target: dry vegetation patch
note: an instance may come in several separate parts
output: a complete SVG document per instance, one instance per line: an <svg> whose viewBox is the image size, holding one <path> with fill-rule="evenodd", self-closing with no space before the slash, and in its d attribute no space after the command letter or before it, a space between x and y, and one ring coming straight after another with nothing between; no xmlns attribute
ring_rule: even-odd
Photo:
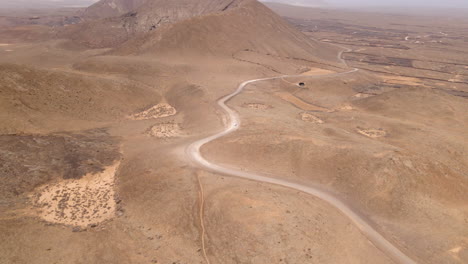
<svg viewBox="0 0 468 264"><path fill-rule="evenodd" d="M260 103L245 103L244 102L243 107L246 108L261 110L265 110L273 108L271 105L268 105Z"/></svg>
<svg viewBox="0 0 468 264"><path fill-rule="evenodd" d="M153 137L160 138L170 138L177 137L182 135L182 130L180 125L176 123L170 122L166 123L157 124L151 127L147 132L147 134Z"/></svg>
<svg viewBox="0 0 468 264"><path fill-rule="evenodd" d="M342 106L338 107L338 110L343 111L350 111L354 110L354 106L353 108L352 106L348 104L343 104L345 105L340 105Z"/></svg>
<svg viewBox="0 0 468 264"><path fill-rule="evenodd" d="M125 117L130 113L135 113L143 105L153 105L161 100L160 95L155 91L140 83L128 80L95 76L73 72L69 72L58 69L43 69L11 64L0 64L0 114L10 115L15 118L6 118L0 122L0 131L24 131L20 122L39 123L47 123L55 119L101 121L117 120Z"/></svg>
<svg viewBox="0 0 468 264"><path fill-rule="evenodd" d="M301 74L308 76L325 75L336 73L336 72L329 70L318 68L310 68L305 72Z"/></svg>
<svg viewBox="0 0 468 264"><path fill-rule="evenodd" d="M0 136L0 200L5 199L10 199L31 192L37 187L54 181L66 179L79 179L88 174L97 173L101 172L104 168L110 166L120 159L119 145L117 139L110 136L106 131L101 129L82 132L78 134L65 133L61 134L45 135L6 135Z"/></svg>
<svg viewBox="0 0 468 264"><path fill-rule="evenodd" d="M417 78L400 76L384 76L384 83L402 85L417 86L421 86L425 87L427 85L424 85L423 80Z"/></svg>
<svg viewBox="0 0 468 264"><path fill-rule="evenodd" d="M324 121L317 117L311 114L306 112L302 112L301 114L300 112L300 119L303 121L318 124L323 124L324 122Z"/></svg>
<svg viewBox="0 0 468 264"><path fill-rule="evenodd" d="M352 97L361 98L367 98L373 96L372 94L361 93L358 93Z"/></svg>
<svg viewBox="0 0 468 264"><path fill-rule="evenodd" d="M295 96L289 93L285 92L278 92L274 94L284 100L303 110L308 111L313 111L328 112L329 110L325 108L311 104L310 104Z"/></svg>
<svg viewBox="0 0 468 264"><path fill-rule="evenodd" d="M359 128L357 129L358 133L359 133L365 136L372 138L378 138L383 137L387 135L386 131L385 131L382 129L365 129Z"/></svg>
<svg viewBox="0 0 468 264"><path fill-rule="evenodd" d="M162 103L154 106L144 111L131 116L131 119L136 120L144 120L160 118L176 115L177 113L176 109L170 105L166 103Z"/></svg>
<svg viewBox="0 0 468 264"><path fill-rule="evenodd" d="M82 178L62 181L51 185L44 186L38 189L38 194L33 196L33 204L38 210L38 215L45 220L49 222L76 226L85 227L89 225L94 225L109 219L115 215L116 206L114 189L115 173L119 164L118 162L99 173L89 174Z"/></svg>

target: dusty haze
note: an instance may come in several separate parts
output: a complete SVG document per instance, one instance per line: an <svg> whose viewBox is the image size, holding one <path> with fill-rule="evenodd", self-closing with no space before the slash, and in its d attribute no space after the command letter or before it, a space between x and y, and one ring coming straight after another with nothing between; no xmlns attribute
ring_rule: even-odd
<svg viewBox="0 0 468 264"><path fill-rule="evenodd" d="M384 1L362 0L260 0L263 2L276 2L295 5L308 6L337 6L341 7L360 6L367 6L371 7L380 6L395 6L428 7L438 7L461 8L468 8L468 2L464 0L448 0L444 1L436 0L388 0ZM96 0L0 0L0 8L35 8L71 6L77 7L88 6L98 1Z"/></svg>
<svg viewBox="0 0 468 264"><path fill-rule="evenodd" d="M391 0L384 1L362 0L328 0L324 1L314 0L269 0L264 2L277 2L289 4L300 5L307 5L314 6L325 3L331 6L347 6L345 7L354 6L409 6L413 7L417 6L424 7L443 7L458 8L462 7L464 8L468 8L468 2L464 0L448 0L444 1L436 0Z"/></svg>
<svg viewBox="0 0 468 264"><path fill-rule="evenodd" d="M85 7L90 5L96 2L96 0L0 0L0 9L12 8L16 9L29 8L47 8L68 7Z"/></svg>

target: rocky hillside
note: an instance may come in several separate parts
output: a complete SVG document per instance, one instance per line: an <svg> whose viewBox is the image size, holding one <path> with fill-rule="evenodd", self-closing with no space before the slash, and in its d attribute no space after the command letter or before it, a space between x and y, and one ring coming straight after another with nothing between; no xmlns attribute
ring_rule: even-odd
<svg viewBox="0 0 468 264"><path fill-rule="evenodd" d="M122 15L136 9L148 0L102 0L92 5L85 10L83 16L84 18L89 20L92 19L96 19L113 17Z"/></svg>
<svg viewBox="0 0 468 264"><path fill-rule="evenodd" d="M172 1L157 0L145 2L135 9L120 16L90 21L68 28L62 36L72 39L74 42L94 48L114 48L118 54L164 53L171 52L190 54L232 55L237 52L248 50L266 55L303 59L331 64L339 64L336 55L338 49L310 39L294 28L273 12L262 4L254 0L176 0ZM99 6L109 2L104 0L94 6ZM106 8L101 13L105 13Z"/></svg>

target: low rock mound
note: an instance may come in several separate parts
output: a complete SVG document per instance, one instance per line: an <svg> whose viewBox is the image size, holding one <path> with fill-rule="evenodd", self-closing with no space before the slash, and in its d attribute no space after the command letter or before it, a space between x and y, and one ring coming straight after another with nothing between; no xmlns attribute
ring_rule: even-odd
<svg viewBox="0 0 468 264"><path fill-rule="evenodd" d="M182 135L182 130L180 125L176 123L170 122L168 123L163 123L152 126L147 132L147 134L153 137L160 138L169 138L178 137Z"/></svg>
<svg viewBox="0 0 468 264"><path fill-rule="evenodd" d="M305 112L301 113L300 114L300 119L303 121L318 124L323 124L324 122L324 121L317 117L309 113Z"/></svg>
<svg viewBox="0 0 468 264"><path fill-rule="evenodd" d="M365 136L372 138L378 138L383 137L387 135L386 131L385 131L381 129L365 129L359 128L357 129L358 133L359 133Z"/></svg>
<svg viewBox="0 0 468 264"><path fill-rule="evenodd" d="M265 110L273 108L272 106L259 103L246 103L242 105L244 106L242 107L247 108L261 110Z"/></svg>
<svg viewBox="0 0 468 264"><path fill-rule="evenodd" d="M163 103L154 106L144 111L131 116L131 119L136 120L144 120L160 118L176 115L177 113L176 109L170 105L165 103Z"/></svg>

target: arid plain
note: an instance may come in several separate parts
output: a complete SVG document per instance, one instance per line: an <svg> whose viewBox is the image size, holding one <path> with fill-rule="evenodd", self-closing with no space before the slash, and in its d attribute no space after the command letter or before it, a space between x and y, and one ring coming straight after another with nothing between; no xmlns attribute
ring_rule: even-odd
<svg viewBox="0 0 468 264"><path fill-rule="evenodd" d="M88 8L0 10L0 204L0 263L400 263L468 263L468 31L468 19L461 14L431 13L414 14L294 7L277 4L262 4L253 0L171 0L103 0ZM224 172L203 165L189 147L227 129L232 131L201 146L199 155ZM224 104L234 113L226 112L221 99L234 92L244 80L275 78L250 83ZM345 205L346 211L333 200L303 192L302 188L317 188ZM278 184L242 178L246 174L278 180ZM369 230L382 237L381 241L371 236ZM357 216L350 218L347 209Z"/></svg>

